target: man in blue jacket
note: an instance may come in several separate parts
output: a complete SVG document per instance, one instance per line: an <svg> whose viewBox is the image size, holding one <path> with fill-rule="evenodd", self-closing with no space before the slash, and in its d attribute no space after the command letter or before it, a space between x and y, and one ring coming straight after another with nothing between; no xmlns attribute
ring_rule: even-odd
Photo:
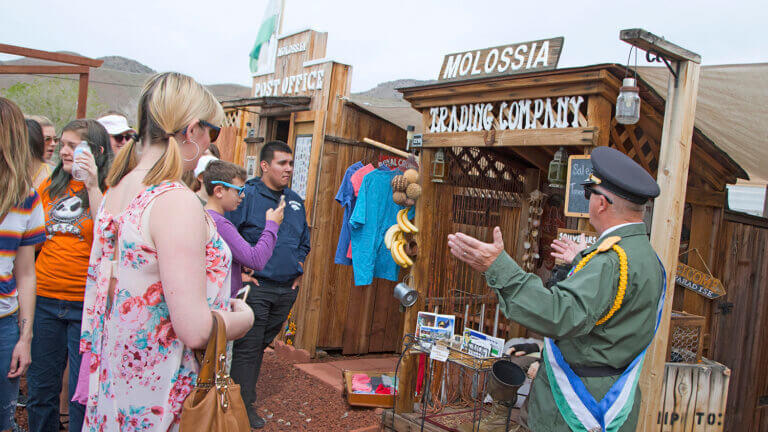
<svg viewBox="0 0 768 432"><path fill-rule="evenodd" d="M282 197L286 202L284 219L278 231L277 240L273 253L263 270L254 273L255 282L246 301L253 310L255 318L253 327L245 336L234 343L231 377L241 386L241 393L247 409L251 428L262 428L266 422L257 414L254 404L256 400L255 386L258 379L264 351L279 332L296 299L303 272L304 262L310 250L310 233L303 201L299 195L288 187L293 171L293 157L291 148L283 141L270 141L263 147L260 154L261 178L254 178L246 182L244 200L236 211L227 214L228 219L234 224L245 240L252 244L256 244L265 226L266 209L277 208Z"/></svg>

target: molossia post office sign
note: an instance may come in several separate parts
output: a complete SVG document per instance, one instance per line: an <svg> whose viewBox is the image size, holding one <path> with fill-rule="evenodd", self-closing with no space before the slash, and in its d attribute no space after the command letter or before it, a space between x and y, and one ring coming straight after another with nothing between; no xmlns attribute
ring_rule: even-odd
<svg viewBox="0 0 768 432"><path fill-rule="evenodd" d="M327 34L308 30L289 35L281 36L278 42L277 55L274 73L254 75L253 97L312 96L323 90L327 78L329 61L324 59Z"/></svg>
<svg viewBox="0 0 768 432"><path fill-rule="evenodd" d="M438 80L455 80L484 77L518 74L555 69L558 63L564 40L563 36L555 38L519 43L472 51L449 54L445 56Z"/></svg>

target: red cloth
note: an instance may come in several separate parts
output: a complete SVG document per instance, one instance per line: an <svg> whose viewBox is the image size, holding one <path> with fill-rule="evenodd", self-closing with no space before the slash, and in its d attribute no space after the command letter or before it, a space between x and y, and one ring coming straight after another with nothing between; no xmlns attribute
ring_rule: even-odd
<svg viewBox="0 0 768 432"><path fill-rule="evenodd" d="M383 385L384 384L379 384L376 389L375 392L377 394L391 395L392 393L392 389Z"/></svg>
<svg viewBox="0 0 768 432"><path fill-rule="evenodd" d="M419 359L419 363L418 367L417 376L416 392L418 395L421 391L424 379L426 360L425 354L420 354Z"/></svg>

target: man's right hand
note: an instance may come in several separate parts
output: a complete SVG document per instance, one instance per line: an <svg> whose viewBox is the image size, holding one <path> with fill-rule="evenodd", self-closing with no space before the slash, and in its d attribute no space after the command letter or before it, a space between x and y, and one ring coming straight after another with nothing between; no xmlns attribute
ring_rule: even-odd
<svg viewBox="0 0 768 432"><path fill-rule="evenodd" d="M282 200L276 209L268 209L266 213L266 221L272 221L279 225L281 224L284 218L284 211L286 204L284 200Z"/></svg>

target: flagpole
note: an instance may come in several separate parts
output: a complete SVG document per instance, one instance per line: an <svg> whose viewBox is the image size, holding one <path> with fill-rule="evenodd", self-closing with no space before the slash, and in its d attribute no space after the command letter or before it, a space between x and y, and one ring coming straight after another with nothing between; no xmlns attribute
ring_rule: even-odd
<svg viewBox="0 0 768 432"><path fill-rule="evenodd" d="M283 22L285 7L287 0L282 0L281 3L280 19L278 29L278 38L283 32Z"/></svg>

